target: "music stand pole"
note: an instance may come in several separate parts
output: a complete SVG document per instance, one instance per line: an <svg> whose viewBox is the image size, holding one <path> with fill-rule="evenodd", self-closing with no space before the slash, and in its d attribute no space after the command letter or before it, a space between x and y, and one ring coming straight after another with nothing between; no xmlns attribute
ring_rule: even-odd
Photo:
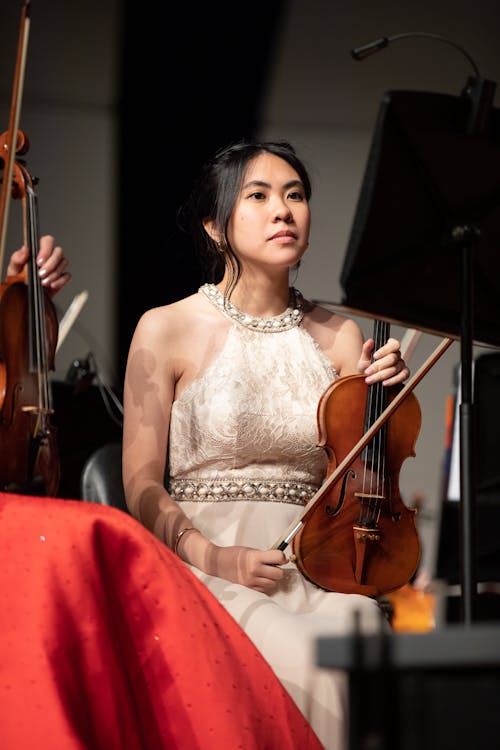
<svg viewBox="0 0 500 750"><path fill-rule="evenodd" d="M476 612L477 588L475 544L476 532L476 511L474 462L475 458L473 384L473 359L474 261L475 240L481 236L477 226L471 225L457 226L453 233L453 238L462 242L461 292L462 296L461 311L461 400L459 414L460 438L460 491L461 495L460 512L461 554L461 614L463 623L468 626L473 622ZM484 135L488 132L496 83L478 76L468 80L463 93L469 101L470 108L467 130L470 135Z"/></svg>
<svg viewBox="0 0 500 750"><path fill-rule="evenodd" d="M476 227L463 226L454 228L453 235L454 239L462 242L462 257L461 278L462 284L461 333L461 395L459 411L460 469L460 541L461 557L460 561L461 571L461 619L465 625L470 625L475 617L477 587L475 567L475 493L474 448L473 359L472 355L473 339L473 255L474 239L480 234Z"/></svg>

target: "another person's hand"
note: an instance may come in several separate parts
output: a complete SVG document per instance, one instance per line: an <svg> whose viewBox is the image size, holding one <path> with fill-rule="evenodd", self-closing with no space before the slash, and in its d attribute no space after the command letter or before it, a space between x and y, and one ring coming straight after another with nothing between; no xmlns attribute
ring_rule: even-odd
<svg viewBox="0 0 500 750"><path fill-rule="evenodd" d="M40 238L40 247L36 261L38 266L38 270L42 285L47 288L53 294L60 290L64 285L70 281L71 275L67 270L68 262L64 254L62 247L56 245L53 237L49 235L45 235ZM17 275L21 273L29 258L29 251L27 246L24 246L12 253L7 269L7 276Z"/></svg>
<svg viewBox="0 0 500 750"><path fill-rule="evenodd" d="M400 346L400 342L395 339L390 338L385 345L373 353L373 363L371 359L374 346L374 339L369 339L364 343L361 357L358 363L358 371L366 376L366 382L370 384L377 382L381 382L385 386L395 385L403 382L409 377L410 371L401 355Z"/></svg>

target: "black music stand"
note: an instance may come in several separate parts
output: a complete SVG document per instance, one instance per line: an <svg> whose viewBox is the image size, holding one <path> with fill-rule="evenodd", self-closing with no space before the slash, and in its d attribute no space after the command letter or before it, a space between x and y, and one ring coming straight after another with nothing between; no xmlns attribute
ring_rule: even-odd
<svg viewBox="0 0 500 750"><path fill-rule="evenodd" d="M343 290L342 306L355 314L366 314L461 341L461 408L460 413L462 598L463 620L472 620L475 596L473 496L474 492L473 465L472 341L500 346L500 111L492 107L495 85L492 81L470 78L461 96L412 91L391 91L384 96L380 108L340 280Z"/></svg>

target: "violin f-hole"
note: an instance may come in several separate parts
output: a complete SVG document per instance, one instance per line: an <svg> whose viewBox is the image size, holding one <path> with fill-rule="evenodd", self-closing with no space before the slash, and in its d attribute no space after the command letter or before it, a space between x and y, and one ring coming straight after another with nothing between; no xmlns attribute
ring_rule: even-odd
<svg viewBox="0 0 500 750"><path fill-rule="evenodd" d="M346 490L346 485L350 475L350 479L356 479L356 472L349 468L346 472L343 478L342 483L340 494L337 504L335 508L328 504L325 507L325 512L327 516L331 518L337 515L342 507L345 498Z"/></svg>

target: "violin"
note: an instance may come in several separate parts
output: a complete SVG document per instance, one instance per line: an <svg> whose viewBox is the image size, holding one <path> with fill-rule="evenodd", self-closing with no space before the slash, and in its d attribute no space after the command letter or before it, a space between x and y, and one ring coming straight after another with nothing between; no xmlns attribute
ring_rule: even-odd
<svg viewBox="0 0 500 750"><path fill-rule="evenodd" d="M35 181L30 174L23 159L29 148L29 139L18 127L22 83L29 28L29 1L23 5L9 126L9 130L0 136L0 158L3 162L3 174L0 213L1 242L0 260L3 256L10 198L20 199L23 210L24 243L30 248L26 273L6 278L0 286L0 490L25 494L55 496L59 485L60 467L55 431L50 420L52 409L48 372L53 369L58 333L58 323L56 311L48 293L42 286L37 270L36 259L39 247L39 224Z"/></svg>
<svg viewBox="0 0 500 750"><path fill-rule="evenodd" d="M421 410L413 392L346 469L335 485L325 496L308 518L308 523L293 539L293 550L297 566L307 578L323 588L348 593L359 593L374 596L396 589L408 582L416 570L420 557L420 543L415 521L416 509L408 508L402 500L398 483L400 471L404 458L415 455L415 446L421 423ZM318 407L319 445L326 450L328 461L327 477L345 456L353 443L372 426L400 387L385 388L380 382L368 386L363 375L351 375L333 382L321 397ZM376 320L374 331L375 349L380 348L389 336L389 324Z"/></svg>
<svg viewBox="0 0 500 750"><path fill-rule="evenodd" d="M385 388L379 383L368 386L363 375L354 375L336 380L326 390L319 401L317 414L320 442L327 452L328 464L326 480L272 547L283 551L291 542L293 552L292 559L305 577L320 587L332 591L363 594L376 597L399 588L408 582L417 568L420 556L420 542L415 523L415 510L407 507L401 499L398 482L402 462L409 455L413 455L421 419L420 407L412 391L452 343L452 339L445 338L403 387ZM374 335L376 349L388 338L388 328L383 322L376 321Z"/></svg>

